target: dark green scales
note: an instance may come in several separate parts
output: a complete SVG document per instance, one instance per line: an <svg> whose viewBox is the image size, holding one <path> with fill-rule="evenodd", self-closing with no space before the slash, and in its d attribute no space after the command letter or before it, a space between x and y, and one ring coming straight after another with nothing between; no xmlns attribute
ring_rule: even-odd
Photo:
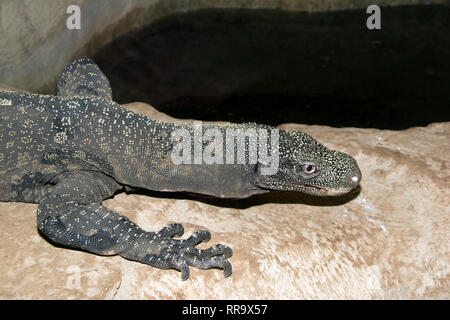
<svg viewBox="0 0 450 320"><path fill-rule="evenodd" d="M38 203L37 224L40 231L54 242L102 255L117 255L162 269L175 269L181 271L183 281L189 277L189 265L203 269L222 268L226 278L232 271L229 260L233 251L221 243L204 250L195 249L196 245L210 239L209 231L199 230L185 240L173 239L184 234L181 224L171 224L157 232L147 232L126 218L102 206L102 201L126 187L147 189L157 191L183 191L220 197L241 198L274 190L295 190L317 195L343 194L358 186L361 175L356 161L348 155L326 148L308 135L299 131L279 131L279 168L275 174L261 175L262 163L226 164L175 164L170 158L175 145L170 134L181 127L192 133L194 125L159 122L127 110L113 101L109 82L94 62L84 57L75 61L64 70L59 79L56 96L7 91L0 91L0 201L10 201ZM261 125L245 124L212 126L223 132L228 128L269 128Z"/></svg>

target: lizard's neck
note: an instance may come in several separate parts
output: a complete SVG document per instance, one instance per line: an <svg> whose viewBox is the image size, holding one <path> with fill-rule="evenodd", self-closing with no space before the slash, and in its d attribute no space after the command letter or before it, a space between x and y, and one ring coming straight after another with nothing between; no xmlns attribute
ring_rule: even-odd
<svg viewBox="0 0 450 320"><path fill-rule="evenodd" d="M254 194L268 192L256 186L255 178L256 164L246 164L226 163L225 159L221 161L213 157L217 155L211 147L211 136L207 137L202 126L200 134L198 124L175 124L155 121L146 117L125 111L126 127L113 132L108 140L114 144L110 150L114 152L108 156L108 160L114 171L113 175L119 183L131 186L158 191L180 191L211 195L218 197L244 198ZM216 129L215 133L225 135L226 126L215 126L208 125L209 129ZM120 118L115 122L120 122Z"/></svg>

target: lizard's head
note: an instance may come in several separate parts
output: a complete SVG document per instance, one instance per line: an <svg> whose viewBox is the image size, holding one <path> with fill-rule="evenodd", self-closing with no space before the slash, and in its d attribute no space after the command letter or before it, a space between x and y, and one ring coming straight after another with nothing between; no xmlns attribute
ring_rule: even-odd
<svg viewBox="0 0 450 320"><path fill-rule="evenodd" d="M258 186L262 188L273 190L284 190L301 191L310 194L322 196L345 194L358 186L361 178L361 173L356 161L350 156L344 153L334 150L328 149L310 136L300 131L291 131L279 130L279 169L276 174L270 175L265 175L261 174L261 164L258 164Z"/></svg>

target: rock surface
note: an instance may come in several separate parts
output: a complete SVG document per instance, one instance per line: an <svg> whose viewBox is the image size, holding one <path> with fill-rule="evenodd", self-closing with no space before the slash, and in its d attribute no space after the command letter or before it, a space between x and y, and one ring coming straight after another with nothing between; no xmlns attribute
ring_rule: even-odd
<svg viewBox="0 0 450 320"><path fill-rule="evenodd" d="M269 194L242 200L201 200L179 195L144 194L120 194L104 202L105 206L127 216L146 230L157 230L169 223L178 222L184 224L186 238L197 229L206 229L212 232L212 240L199 248L220 242L233 248L234 256L230 259L234 271L231 277L224 280L221 271L191 269L191 279L182 283L179 272L159 270L117 257L102 257L79 251L56 247L44 240L37 232L35 214L36 204L0 203L0 299L235 299L401 299L434 298L449 299L450 243L449 239L450 187L450 123L437 123L424 128L413 128L402 131L394 131L285 124L282 129L300 129L310 134L326 145L353 155L359 163L363 176L359 192L337 198L315 198L292 192ZM134 103L125 107L168 122L171 118L142 103Z"/></svg>

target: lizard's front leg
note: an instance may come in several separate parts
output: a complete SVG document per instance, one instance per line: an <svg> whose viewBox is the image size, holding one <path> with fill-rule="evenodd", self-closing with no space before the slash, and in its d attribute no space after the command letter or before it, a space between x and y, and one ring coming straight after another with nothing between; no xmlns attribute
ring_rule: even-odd
<svg viewBox="0 0 450 320"><path fill-rule="evenodd" d="M228 277L232 271L231 265L227 259L232 256L232 251L229 247L219 244L204 250L195 249L195 246L210 239L210 233L201 229L185 240L172 239L183 234L183 227L179 224L173 224L169 225L158 232L146 232L128 219L100 205L102 201L121 188L113 179L100 173L92 172L77 172L59 181L39 203L37 216L38 226L42 233L55 242L72 247L103 255L109 255L118 254L125 258L141 262L162 269L175 269L181 271L183 281L189 277L189 265L203 269L215 268L224 269L224 276Z"/></svg>

